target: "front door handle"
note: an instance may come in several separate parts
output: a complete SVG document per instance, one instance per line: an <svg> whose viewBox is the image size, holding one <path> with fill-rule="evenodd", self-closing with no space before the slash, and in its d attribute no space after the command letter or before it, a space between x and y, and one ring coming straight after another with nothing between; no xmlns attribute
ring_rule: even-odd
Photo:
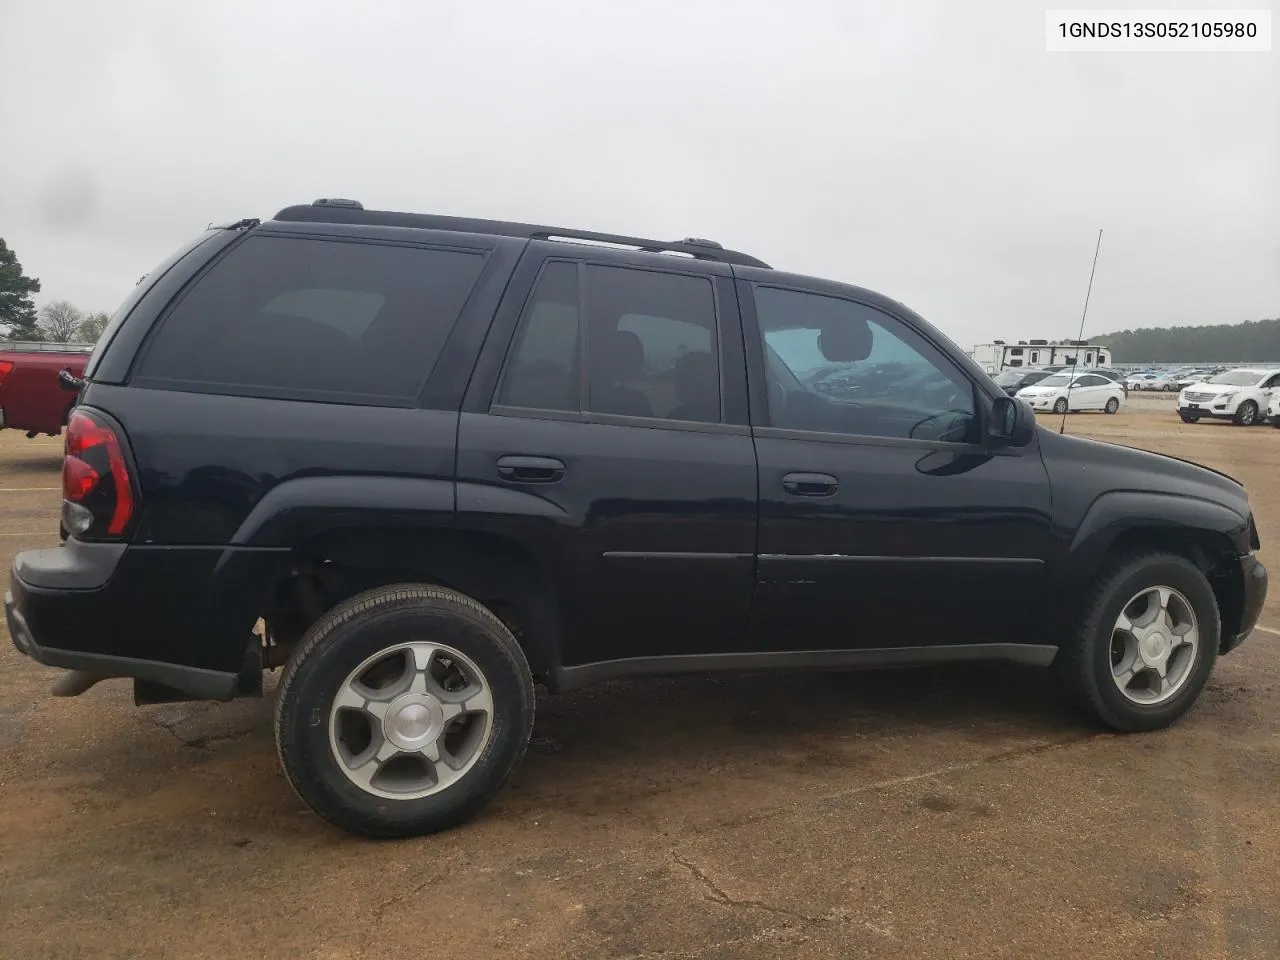
<svg viewBox="0 0 1280 960"><path fill-rule="evenodd" d="M557 459L548 457L511 455L500 457L497 461L497 469L500 476L511 481L525 483L554 483L563 478L566 469L564 463Z"/></svg>
<svg viewBox="0 0 1280 960"><path fill-rule="evenodd" d="M835 494L839 485L838 479L833 475L818 473L803 473L798 472L785 474L782 481L785 492L795 496L818 497L827 497Z"/></svg>

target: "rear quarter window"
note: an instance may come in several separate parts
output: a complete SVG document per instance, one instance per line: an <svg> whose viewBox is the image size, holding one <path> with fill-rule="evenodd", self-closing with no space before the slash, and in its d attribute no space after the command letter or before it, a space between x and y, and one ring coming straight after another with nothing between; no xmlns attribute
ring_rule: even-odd
<svg viewBox="0 0 1280 960"><path fill-rule="evenodd" d="M174 253L151 271L141 277L113 315L96 342L85 368L84 376L91 379L97 371L102 358L124 321L146 293L175 265L217 233L217 230L207 230Z"/></svg>
<svg viewBox="0 0 1280 960"><path fill-rule="evenodd" d="M172 306L143 355L134 381L137 386L205 392L402 405L415 401L484 266L483 253L331 240L252 235L234 248Z"/></svg>

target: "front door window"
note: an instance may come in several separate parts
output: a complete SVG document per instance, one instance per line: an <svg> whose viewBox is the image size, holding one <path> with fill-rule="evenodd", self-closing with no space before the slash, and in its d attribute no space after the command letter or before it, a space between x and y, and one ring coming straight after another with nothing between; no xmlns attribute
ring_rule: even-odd
<svg viewBox="0 0 1280 960"><path fill-rule="evenodd" d="M950 362L907 325L873 307L840 298L757 285L754 298L765 347L769 389L769 422L774 427L855 435L961 443L977 442L978 425L972 385Z"/></svg>

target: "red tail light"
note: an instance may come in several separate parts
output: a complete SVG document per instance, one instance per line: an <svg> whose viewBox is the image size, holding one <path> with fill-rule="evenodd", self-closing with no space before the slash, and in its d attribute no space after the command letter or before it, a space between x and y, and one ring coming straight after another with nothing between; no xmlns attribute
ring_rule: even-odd
<svg viewBox="0 0 1280 960"><path fill-rule="evenodd" d="M120 436L105 418L84 410L75 410L69 419L65 437L65 454L62 472L62 483L64 498L64 526L78 535L115 537L124 534L134 513L134 497L129 469Z"/></svg>
<svg viewBox="0 0 1280 960"><path fill-rule="evenodd" d="M0 384L2 384L7 376L11 371L13 369L14 363L10 361L0 361Z"/></svg>

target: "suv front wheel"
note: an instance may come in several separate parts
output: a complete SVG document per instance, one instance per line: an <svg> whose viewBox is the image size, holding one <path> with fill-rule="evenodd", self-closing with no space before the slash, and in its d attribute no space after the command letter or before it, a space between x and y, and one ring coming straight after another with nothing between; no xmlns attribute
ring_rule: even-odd
<svg viewBox="0 0 1280 960"><path fill-rule="evenodd" d="M1251 400L1245 400L1239 406L1233 418L1236 424L1247 426L1251 426L1258 422L1259 407L1257 403Z"/></svg>
<svg viewBox="0 0 1280 960"><path fill-rule="evenodd" d="M533 682L523 653L507 627L483 606L456 591L427 585L402 584L375 589L340 603L307 631L281 679L275 716L276 744L286 777L302 800L326 820L369 837L402 837L435 832L469 820L498 792L522 757L532 729L535 702Z"/></svg>
<svg viewBox="0 0 1280 960"><path fill-rule="evenodd" d="M1118 731L1152 731L1172 724L1190 708L1209 677L1217 655L1221 626L1216 598L1203 571L1182 556L1156 551L1130 553L1107 567L1087 594L1077 636L1060 649L1053 666L1070 700L1089 717Z"/></svg>

